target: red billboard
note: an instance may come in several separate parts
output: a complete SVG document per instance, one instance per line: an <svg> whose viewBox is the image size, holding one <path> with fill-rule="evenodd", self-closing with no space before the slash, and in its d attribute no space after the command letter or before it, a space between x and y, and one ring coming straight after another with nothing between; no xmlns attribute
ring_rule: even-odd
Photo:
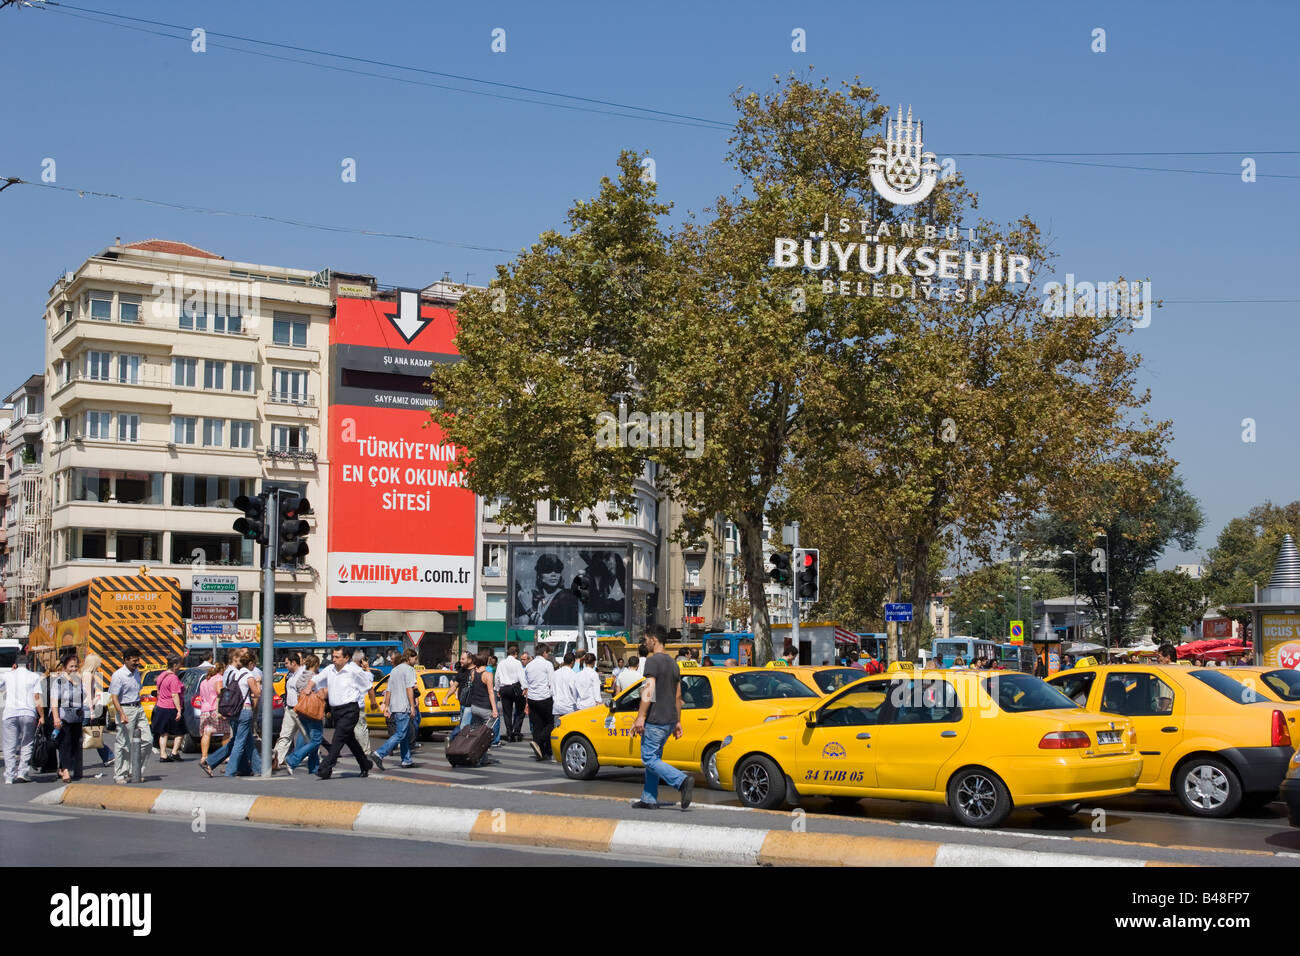
<svg viewBox="0 0 1300 956"><path fill-rule="evenodd" d="M399 290L395 301L338 298L331 332L330 443L331 477L327 604L330 609L471 610L473 606L476 502L459 467L464 451L444 442L441 430L428 423L428 377L434 364L456 361L454 311L420 303L418 292Z"/></svg>
<svg viewBox="0 0 1300 956"><path fill-rule="evenodd" d="M1201 637L1205 639L1224 639L1233 637L1233 621L1228 618L1219 618L1215 619L1203 619L1202 624L1202 632Z"/></svg>

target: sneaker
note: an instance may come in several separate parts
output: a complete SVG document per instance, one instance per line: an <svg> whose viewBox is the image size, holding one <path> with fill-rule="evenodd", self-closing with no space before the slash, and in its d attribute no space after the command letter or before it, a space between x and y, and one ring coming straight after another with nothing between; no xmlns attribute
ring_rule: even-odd
<svg viewBox="0 0 1300 956"><path fill-rule="evenodd" d="M402 768L407 769L417 767L413 762L406 762L399 765Z"/></svg>
<svg viewBox="0 0 1300 956"><path fill-rule="evenodd" d="M18 773L15 777L15 781L21 783L28 783L32 782L29 776L25 773Z"/></svg>
<svg viewBox="0 0 1300 956"><path fill-rule="evenodd" d="M281 767L289 776L293 776L294 771L294 767L286 763Z"/></svg>
<svg viewBox="0 0 1300 956"><path fill-rule="evenodd" d="M695 782L692 776L687 775L682 785L680 792L681 796L680 805L682 810L686 810L690 806L692 798Z"/></svg>
<svg viewBox="0 0 1300 956"><path fill-rule="evenodd" d="M538 743L534 740L530 740L529 743L536 757L536 759L540 761L545 759L542 751Z"/></svg>
<svg viewBox="0 0 1300 956"><path fill-rule="evenodd" d="M649 810L658 809L658 804L648 803L640 799L631 801L631 807L638 809L645 809Z"/></svg>
<svg viewBox="0 0 1300 956"><path fill-rule="evenodd" d="M332 772L328 771L324 772L318 770L315 775L321 780L326 780L330 779Z"/></svg>
<svg viewBox="0 0 1300 956"><path fill-rule="evenodd" d="M4 783L6 785L12 785L16 782L14 780L5 778Z"/></svg>
<svg viewBox="0 0 1300 956"><path fill-rule="evenodd" d="M383 759L377 753L370 758L374 766L378 768L379 771L384 771ZM364 777L365 773L362 774Z"/></svg>

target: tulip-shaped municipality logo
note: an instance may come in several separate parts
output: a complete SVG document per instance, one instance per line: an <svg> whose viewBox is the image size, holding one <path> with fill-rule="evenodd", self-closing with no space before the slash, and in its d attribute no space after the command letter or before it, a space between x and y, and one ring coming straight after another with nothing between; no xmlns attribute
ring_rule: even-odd
<svg viewBox="0 0 1300 956"><path fill-rule="evenodd" d="M880 196L893 204L910 205L919 202L928 196L934 188L940 167L935 161L935 154L922 151L922 123L918 120L914 121L910 106L904 121L901 104L896 118L887 120L886 147L875 147L870 161L872 185Z"/></svg>

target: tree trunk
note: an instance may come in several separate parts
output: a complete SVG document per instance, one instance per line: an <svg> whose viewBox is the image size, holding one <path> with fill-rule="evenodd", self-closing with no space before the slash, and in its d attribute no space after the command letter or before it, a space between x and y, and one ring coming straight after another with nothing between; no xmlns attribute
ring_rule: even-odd
<svg viewBox="0 0 1300 956"><path fill-rule="evenodd" d="M915 660L919 651L924 621L928 612L930 578L929 573L929 565L932 540L929 535L916 539L911 561L910 599L913 605L913 620L907 630L908 657Z"/></svg>
<svg viewBox="0 0 1300 956"><path fill-rule="evenodd" d="M772 647L770 621L765 590L767 575L763 562L763 523L761 514L746 513L737 516L735 521L740 532L741 544L741 554L745 578L749 594L752 630L754 634L754 660L749 663L755 666L762 666L772 659Z"/></svg>

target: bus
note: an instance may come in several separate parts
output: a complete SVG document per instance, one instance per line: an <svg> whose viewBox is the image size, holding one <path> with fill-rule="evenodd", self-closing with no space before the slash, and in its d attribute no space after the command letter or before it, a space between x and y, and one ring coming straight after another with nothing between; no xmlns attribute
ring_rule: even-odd
<svg viewBox="0 0 1300 956"><path fill-rule="evenodd" d="M998 645L993 641L965 636L955 636L950 638L936 638L932 644L932 656L939 659L942 667L952 667L957 657L962 657L966 665L971 665L977 660L988 658L999 660Z"/></svg>
<svg viewBox="0 0 1300 956"><path fill-rule="evenodd" d="M1005 669L1021 671L1032 675L1035 659L1033 647L1025 645L1014 645L1009 644L998 644L998 660Z"/></svg>
<svg viewBox="0 0 1300 956"><path fill-rule="evenodd" d="M888 635L881 633L857 633L861 649L883 665L887 663L886 659L887 655Z"/></svg>
<svg viewBox="0 0 1300 956"><path fill-rule="evenodd" d="M744 632L710 632L703 635L702 644L702 656L709 658L713 665L724 666L728 660L734 660L743 665L753 661L754 634L750 631Z"/></svg>
<svg viewBox="0 0 1300 956"><path fill-rule="evenodd" d="M100 657L100 671L106 683L122 664L123 651L132 646L141 652L141 670L163 669L169 656L183 657L185 651L180 584L178 578L143 574L128 576L98 576L81 583L48 592L32 602L28 649L40 667L48 671L55 670L64 651L74 650L83 661L90 652Z"/></svg>

